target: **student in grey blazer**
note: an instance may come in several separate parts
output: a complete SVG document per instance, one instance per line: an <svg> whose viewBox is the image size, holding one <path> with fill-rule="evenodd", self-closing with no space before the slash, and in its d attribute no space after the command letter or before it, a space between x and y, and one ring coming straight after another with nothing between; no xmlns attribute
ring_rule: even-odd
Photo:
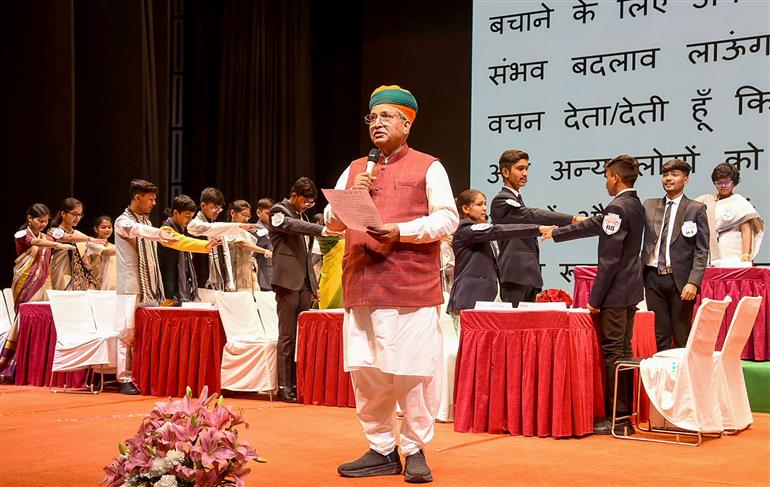
<svg viewBox="0 0 770 487"><path fill-rule="evenodd" d="M294 183L289 197L274 205L270 210L269 231L270 241L273 247L273 262L272 287L276 294L277 310L279 322L279 334L277 346L277 361L279 392L278 399L284 402L296 402L296 371L294 360L297 320L298 314L310 308L313 295L318 292L318 286L310 259L310 251L315 236L327 235L326 227L308 221L305 212L314 206L317 193L316 185L308 178L302 177Z"/></svg>
<svg viewBox="0 0 770 487"><path fill-rule="evenodd" d="M690 330L695 299L700 287L708 260L709 242L709 227L705 205L687 198L683 193L692 167L684 161L673 159L663 165L661 169L663 189L667 192L665 197L645 199L645 227L642 260L644 266L644 285L648 310L655 311L655 322L657 349L661 351L672 347L672 337L676 347L685 347Z"/></svg>

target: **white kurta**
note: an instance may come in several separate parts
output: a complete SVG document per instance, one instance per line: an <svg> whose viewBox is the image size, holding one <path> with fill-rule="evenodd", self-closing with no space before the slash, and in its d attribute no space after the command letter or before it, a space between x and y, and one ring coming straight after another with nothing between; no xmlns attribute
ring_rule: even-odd
<svg viewBox="0 0 770 487"><path fill-rule="evenodd" d="M130 294L141 295L139 279L139 258L137 248L137 237L157 241L161 240L160 235L160 229L147 225L136 223L122 214L115 221L115 242L116 250L117 284L116 293L121 294ZM132 363L130 350L134 340L134 310L126 310L124 326L119 335L118 348L117 381L122 382L132 382Z"/></svg>
<svg viewBox="0 0 770 487"><path fill-rule="evenodd" d="M117 279L116 288L118 294L141 294L139 279L139 258L137 248L137 237L160 242L160 229L152 226L137 223L122 215L115 220Z"/></svg>
<svg viewBox="0 0 770 487"><path fill-rule="evenodd" d="M385 456L395 450L397 437L400 441L402 453L407 456L417 453L433 438L435 421L439 409L442 380L443 341L438 318L440 306L392 308L360 306L344 310L343 337L345 370L350 371L356 398L356 412L371 449ZM439 161L434 161L426 173L426 196L428 200L429 214L411 221L399 223L400 241L418 243L435 242L453 233L459 220L447 174ZM325 208L325 219L337 229L344 225L336 219L332 207ZM349 172L348 168L338 180L335 189L345 189ZM397 436L396 408L397 404L404 415ZM438 275L425 277L438 279Z"/></svg>
<svg viewBox="0 0 770 487"><path fill-rule="evenodd" d="M343 337L345 356L345 370L349 371L359 367L375 367L385 372L400 375L432 376L436 362L442 355L442 340L438 323L438 307L371 308L364 306L345 310ZM428 215L407 222L399 223L400 242L428 243L437 241L453 233L460 221L446 171L439 161L434 161L426 173L426 194L428 201ZM330 204L324 209L326 223L342 224L334 216L333 209ZM338 179L335 189L345 189L349 173L348 167Z"/></svg>

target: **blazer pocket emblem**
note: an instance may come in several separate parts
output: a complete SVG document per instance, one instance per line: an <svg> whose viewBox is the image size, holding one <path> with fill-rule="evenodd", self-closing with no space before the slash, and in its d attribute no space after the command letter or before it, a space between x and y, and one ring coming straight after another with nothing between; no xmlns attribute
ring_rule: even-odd
<svg viewBox="0 0 770 487"><path fill-rule="evenodd" d="M693 221L686 221L682 224L681 231L682 235L689 238L694 236L697 232L697 224Z"/></svg>
<svg viewBox="0 0 770 487"><path fill-rule="evenodd" d="M284 221L285 217L284 213L279 212L275 212L271 217L271 222L272 226L276 227L281 226Z"/></svg>
<svg viewBox="0 0 770 487"><path fill-rule="evenodd" d="M519 202L514 199L510 198L509 198L504 201L509 205L515 207L521 207L521 205Z"/></svg>
<svg viewBox="0 0 770 487"><path fill-rule="evenodd" d="M609 213L604 216L602 223L602 228L604 232L608 235L612 235L618 231L621 225L622 219L617 214Z"/></svg>
<svg viewBox="0 0 770 487"><path fill-rule="evenodd" d="M470 229L473 231L483 231L488 229L492 227L492 225L488 223L476 223L478 224L471 225Z"/></svg>

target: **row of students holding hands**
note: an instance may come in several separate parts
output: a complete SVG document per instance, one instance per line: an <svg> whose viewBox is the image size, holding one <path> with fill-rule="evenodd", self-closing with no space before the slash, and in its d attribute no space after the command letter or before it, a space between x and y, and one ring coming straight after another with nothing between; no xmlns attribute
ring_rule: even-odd
<svg viewBox="0 0 770 487"><path fill-rule="evenodd" d="M589 218L525 206L521 190L527 181L530 164L526 152L513 150L502 153L499 166L505 185L491 202L492 224L487 223L487 205L484 193L468 189L457 196L456 201L461 220L452 242L455 259L455 274L448 309L452 314L475 306L476 301L493 301L499 289L501 300L517 306L520 301L533 301L543 284L539 262L538 236L558 242L598 236L598 273L590 294L588 310L598 315L603 333L601 344L605 357L608 391L614 386L614 367L616 361L631 357L631 341L636 306L646 297L647 308L655 312L656 339L658 351L685 345L690 329L694 303L711 255L712 263L750 261L756 256L764 231L764 223L749 202L732 191L739 181L738 171L728 163L718 165L711 176L718 193L691 200L683 194L692 168L686 162L674 159L661 166L662 184L667 196L641 202L634 187L639 171L638 161L625 154L605 163L605 187L612 200L601 213ZM618 415L623 416L630 411L632 388L624 376L618 386L619 396ZM595 434L610 434L610 423L605 419L595 424ZM611 414L612 403L605 405L607 416ZM615 427L631 429L630 422Z"/></svg>

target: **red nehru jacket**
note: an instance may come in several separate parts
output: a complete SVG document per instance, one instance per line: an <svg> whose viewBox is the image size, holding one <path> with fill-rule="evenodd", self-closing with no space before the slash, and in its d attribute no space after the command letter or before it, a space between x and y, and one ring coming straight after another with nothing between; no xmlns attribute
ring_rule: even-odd
<svg viewBox="0 0 770 487"><path fill-rule="evenodd" d="M398 242L383 244L362 232L347 230L345 238L345 254L343 260L343 285L345 308L360 306L389 307L423 307L440 305L443 301L440 279L440 241L423 244ZM374 172L375 180L371 193L371 197L385 223L402 223L428 215L428 202L426 194L426 174L435 157L405 147L390 157L387 164L377 164ZM348 190L353 184L355 175L366 170L366 157L352 161L346 186Z"/></svg>

